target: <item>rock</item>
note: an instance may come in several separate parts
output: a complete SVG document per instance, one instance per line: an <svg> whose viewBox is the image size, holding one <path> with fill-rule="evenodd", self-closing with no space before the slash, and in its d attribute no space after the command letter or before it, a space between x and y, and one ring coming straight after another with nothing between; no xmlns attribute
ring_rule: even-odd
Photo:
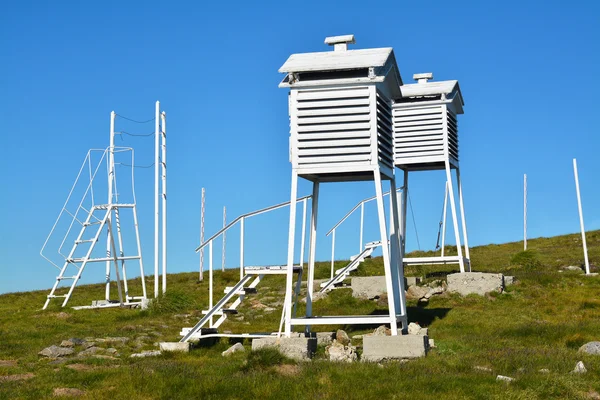
<svg viewBox="0 0 600 400"><path fill-rule="evenodd" d="M54 345L51 346L46 348L39 352L38 354L45 357L51 358L55 358L62 357L70 355L74 353L74 350L70 348L61 347Z"/></svg>
<svg viewBox="0 0 600 400"><path fill-rule="evenodd" d="M583 269L579 266L567 266L563 267L563 270L568 271L569 271L583 272Z"/></svg>
<svg viewBox="0 0 600 400"><path fill-rule="evenodd" d="M406 298L409 299L414 299L419 300L425 297L425 295L429 292L429 288L413 285L408 287L406 294Z"/></svg>
<svg viewBox="0 0 600 400"><path fill-rule="evenodd" d="M109 348L105 350L106 353L114 355L118 354L118 350L114 348Z"/></svg>
<svg viewBox="0 0 600 400"><path fill-rule="evenodd" d="M103 355L97 354L92 356L93 358L104 359L114 360L118 360L118 358L111 356L107 355ZM118 355L118 352L117 354L114 355Z"/></svg>
<svg viewBox="0 0 600 400"><path fill-rule="evenodd" d="M587 371L586 367L585 366L582 361L578 361L572 373L586 373Z"/></svg>
<svg viewBox="0 0 600 400"><path fill-rule="evenodd" d="M329 360L335 362L352 362L357 360L357 355L355 347L350 345L344 345L338 341L334 341L331 345L326 348L326 352L329 356Z"/></svg>
<svg viewBox="0 0 600 400"><path fill-rule="evenodd" d="M264 313L270 313L276 310L275 308L267 306L263 310Z"/></svg>
<svg viewBox="0 0 600 400"><path fill-rule="evenodd" d="M78 353L78 357L86 357L91 356L104 351L104 349L94 346L92 346Z"/></svg>
<svg viewBox="0 0 600 400"><path fill-rule="evenodd" d="M274 348L281 352L284 355L298 361L308 361L316 351L317 343L317 338L295 337L286 338L288 337L267 337L263 338L255 339L252 342L252 352L264 348Z"/></svg>
<svg viewBox="0 0 600 400"><path fill-rule="evenodd" d="M245 350L244 346L240 343L239 342L235 344L228 349L222 352L222 356L225 357L237 352L244 352Z"/></svg>
<svg viewBox="0 0 600 400"><path fill-rule="evenodd" d="M471 294L477 294L482 296L490 292L496 292L501 293L503 290L503 274L498 274L475 272L466 272L462 273L449 274L447 277L448 290L451 292L458 293L464 296Z"/></svg>
<svg viewBox="0 0 600 400"><path fill-rule="evenodd" d="M353 277L351 280L351 285L352 293L353 297L367 299L373 299L378 297L387 292L387 288L385 278L385 276L372 276L370 277Z"/></svg>
<svg viewBox="0 0 600 400"><path fill-rule="evenodd" d="M79 389L73 388L55 388L53 391L53 396L58 397L77 397L81 396L85 394L85 392Z"/></svg>
<svg viewBox="0 0 600 400"><path fill-rule="evenodd" d="M493 372L492 368L487 367L483 366L474 366L473 368L478 371L485 372L489 372L489 373Z"/></svg>
<svg viewBox="0 0 600 400"><path fill-rule="evenodd" d="M582 353L593 355L600 355L600 341L593 341L587 343L580 347L578 351Z"/></svg>
<svg viewBox="0 0 600 400"><path fill-rule="evenodd" d="M430 349L432 348L436 348L435 344L434 339L428 339L428 344Z"/></svg>
<svg viewBox="0 0 600 400"><path fill-rule="evenodd" d="M503 381L508 383L514 381L514 378L506 376L501 375L497 375L496 380L497 381Z"/></svg>
<svg viewBox="0 0 600 400"><path fill-rule="evenodd" d="M428 340L427 336L413 335L397 335L395 336L365 336L363 339L363 350L362 361L367 362L379 362L387 360L399 360L416 358L426 356L428 349Z"/></svg>
<svg viewBox="0 0 600 400"><path fill-rule="evenodd" d="M550 370L546 368L542 368L544 369L541 369L537 372L548 374L546 373L550 373Z"/></svg>
<svg viewBox="0 0 600 400"><path fill-rule="evenodd" d="M377 328L376 328L372 334L368 334L364 336L391 336L391 329L386 327L385 325L382 325Z"/></svg>
<svg viewBox="0 0 600 400"><path fill-rule="evenodd" d="M413 335L428 335L428 328L422 328L419 324L410 322L408 326L408 334Z"/></svg>
<svg viewBox="0 0 600 400"><path fill-rule="evenodd" d="M60 347L69 347L71 348L75 346L75 345L72 341L68 340L64 340L60 343Z"/></svg>
<svg viewBox="0 0 600 400"><path fill-rule="evenodd" d="M187 342L160 342L159 345L160 350L163 351L180 352L189 353L191 345Z"/></svg>
<svg viewBox="0 0 600 400"><path fill-rule="evenodd" d="M425 299L430 299L433 295L442 294L444 291L444 289L440 286L437 287L429 289L427 293L422 297Z"/></svg>
<svg viewBox="0 0 600 400"><path fill-rule="evenodd" d="M318 344L323 344L328 345L332 343L335 335L334 332L317 332L316 335Z"/></svg>
<svg viewBox="0 0 600 400"><path fill-rule="evenodd" d="M422 277L410 277L406 276L408 277L404 277L405 285L405 287L407 287L420 284L422 280Z"/></svg>
<svg viewBox="0 0 600 400"><path fill-rule="evenodd" d="M36 376L32 373L27 373L25 374L18 374L10 375L0 376L0 382L7 382L18 381L27 380L32 378Z"/></svg>
<svg viewBox="0 0 600 400"><path fill-rule="evenodd" d="M158 356L162 354L161 351L156 350L154 351L143 351L140 353L131 354L130 358L141 358L154 356Z"/></svg>
<svg viewBox="0 0 600 400"><path fill-rule="evenodd" d="M516 278L513 276L504 276L504 285L507 286L514 285L516 281Z"/></svg>
<svg viewBox="0 0 600 400"><path fill-rule="evenodd" d="M127 343L130 339L126 337L105 337L103 340L104 342L109 343L116 343L123 344Z"/></svg>
<svg viewBox="0 0 600 400"><path fill-rule="evenodd" d="M93 347L96 345L96 342L90 341L92 342L87 342L87 341L82 344L82 346L85 350L86 349Z"/></svg>
<svg viewBox="0 0 600 400"><path fill-rule="evenodd" d="M589 399L596 400L600 400L600 394L598 392L594 391L589 391L587 394L587 398Z"/></svg>
<svg viewBox="0 0 600 400"><path fill-rule="evenodd" d="M364 336L365 335L355 335L351 337L353 338L351 339L356 340L362 340Z"/></svg>
<svg viewBox="0 0 600 400"><path fill-rule="evenodd" d="M349 337L345 331L341 330L337 330L336 333L335 338L338 343L344 346L348 345L351 341Z"/></svg>

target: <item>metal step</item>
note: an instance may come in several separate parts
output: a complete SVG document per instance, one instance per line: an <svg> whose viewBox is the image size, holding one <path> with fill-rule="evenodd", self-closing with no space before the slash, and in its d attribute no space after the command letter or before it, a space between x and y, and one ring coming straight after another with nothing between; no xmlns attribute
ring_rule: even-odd
<svg viewBox="0 0 600 400"><path fill-rule="evenodd" d="M84 240L75 240L75 244L88 243L92 243L96 241L93 239L86 239Z"/></svg>
<svg viewBox="0 0 600 400"><path fill-rule="evenodd" d="M77 279L77 276L62 276L64 277L58 276L56 279L60 281L61 280L68 280Z"/></svg>
<svg viewBox="0 0 600 400"><path fill-rule="evenodd" d="M255 294L257 293L257 289L255 288L246 287L237 291L236 295L242 295ZM229 287L229 286L224 289L224 293L227 294L232 290L233 290L233 287Z"/></svg>
<svg viewBox="0 0 600 400"><path fill-rule="evenodd" d="M47 298L64 298L68 296L68 294L64 294L66 295L47 295Z"/></svg>
<svg viewBox="0 0 600 400"><path fill-rule="evenodd" d="M244 267L244 272L248 275L253 275L276 274L287 274L287 266L283 265L284 266L254 266ZM301 266L293 266L293 273L297 273L303 270Z"/></svg>
<svg viewBox="0 0 600 400"><path fill-rule="evenodd" d="M236 309L231 309L232 308L228 309L224 309L222 310L223 314L230 315L234 315L239 313L240 312Z"/></svg>

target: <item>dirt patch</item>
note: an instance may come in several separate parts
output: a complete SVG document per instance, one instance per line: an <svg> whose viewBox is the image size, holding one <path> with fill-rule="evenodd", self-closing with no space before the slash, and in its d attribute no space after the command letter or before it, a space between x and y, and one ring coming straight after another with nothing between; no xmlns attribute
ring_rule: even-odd
<svg viewBox="0 0 600 400"><path fill-rule="evenodd" d="M55 388L53 391L53 396L58 397L62 396L65 397L77 397L81 396L85 394L85 392L79 389L73 388Z"/></svg>
<svg viewBox="0 0 600 400"><path fill-rule="evenodd" d="M12 367L17 365L17 360L0 360L0 367Z"/></svg>
<svg viewBox="0 0 600 400"><path fill-rule="evenodd" d="M77 363L75 364L70 364L65 367L76 371L86 371L93 370L96 368L94 367L89 365Z"/></svg>
<svg viewBox="0 0 600 400"><path fill-rule="evenodd" d="M18 374L14 375L0 376L0 382L8 382L26 380L27 380L32 378L36 376L32 373L28 373L24 374Z"/></svg>
<svg viewBox="0 0 600 400"><path fill-rule="evenodd" d="M300 367L296 365L293 365L286 364L282 365L279 365L275 367L275 371L281 375L286 376L295 376L299 374L300 372Z"/></svg>

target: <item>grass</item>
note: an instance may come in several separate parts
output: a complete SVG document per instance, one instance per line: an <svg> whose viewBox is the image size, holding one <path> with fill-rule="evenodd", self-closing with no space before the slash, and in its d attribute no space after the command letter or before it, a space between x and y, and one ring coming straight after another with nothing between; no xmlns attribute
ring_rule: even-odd
<svg viewBox="0 0 600 400"><path fill-rule="evenodd" d="M600 339L600 277L586 277L574 271L559 272L562 266L582 264L581 237L574 235L528 240L530 250L523 252L521 242L476 247L471 250L473 268L478 271L500 272L517 277L518 283L499 295L461 297L446 294L432 298L428 305L409 302L409 319L427 327L437 346L427 357L406 363L368 364L333 364L325 361L323 348L311 363L296 363L272 351L236 353L226 359L219 354L232 344L225 339L210 347L197 347L188 354L165 354L153 358L133 359L128 356L138 351L156 349L155 342L178 340L180 328L195 325L208 301L208 283L198 282L195 272L169 275L169 292L145 311L113 309L76 311L53 304L45 311L40 310L48 291L5 294L0 296L0 360L15 360L14 364L0 362L0 398L52 398L54 388L77 388L84 391L83 399L222 399L281 398L364 399L401 398L441 399L487 398L494 399L587 399L590 392L600 392L600 356L584 356L576 351L583 343ZM236 332L274 331L278 329L283 293L283 277L269 276L242 305L239 315L231 317L220 329ZM98 342L97 347L115 347L119 354L115 359L71 358L58 364L36 355L44 348L72 337L83 338L127 337L126 344ZM349 289L339 289L314 304L315 314L366 314L386 311L385 302L354 299ZM87 304L103 295L103 284L78 287L71 305ZM455 267L414 267L407 268L407 275L420 275L429 280L441 279ZM238 271L215 272L216 293L238 281ZM588 232L587 238L591 263L600 262L600 231ZM380 257L362 263L357 275L380 275L383 269ZM324 262L317 265L316 278L327 278L331 264ZM579 359L585 363L588 374L570 374ZM350 336L367 332L363 326L345 326ZM31 379L7 381L2 377L34 373ZM498 374L517 378L511 384L495 381ZM131 281L131 291L139 292L139 283ZM446 247L447 254L455 254L456 248ZM340 260L335 268L346 265Z"/></svg>

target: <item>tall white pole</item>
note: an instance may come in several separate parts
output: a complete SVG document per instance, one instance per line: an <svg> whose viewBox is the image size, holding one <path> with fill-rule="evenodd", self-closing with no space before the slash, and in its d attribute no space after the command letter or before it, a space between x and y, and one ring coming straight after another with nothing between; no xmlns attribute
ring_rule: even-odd
<svg viewBox="0 0 600 400"><path fill-rule="evenodd" d="M221 270L224 271L225 269L226 246L226 233L224 230L223 234L222 251L222 263ZM227 227L226 226L226 208L224 205L223 210L223 228Z"/></svg>
<svg viewBox="0 0 600 400"><path fill-rule="evenodd" d="M109 207L112 203L113 195L114 169L114 141L115 123L116 113L112 110L110 118L110 137L108 157L108 203ZM110 298L110 277L111 261L106 261L106 271L105 294L105 298L108 302ZM112 233L108 228L107 233L106 253L107 259L111 257ZM107 222L110 226L111 215L108 216Z"/></svg>
<svg viewBox="0 0 600 400"><path fill-rule="evenodd" d="M155 224L154 229L154 293L155 299L159 294L159 174L160 134L159 130L160 118L160 104L157 100L155 107L155 159L154 163L155 181L155 186L154 201L155 205L154 220Z"/></svg>
<svg viewBox="0 0 600 400"><path fill-rule="evenodd" d="M359 241L360 241L359 246L359 253L362 252L363 246L363 237L364 217L364 203L365 202L361 203L360 226L360 228Z"/></svg>
<svg viewBox="0 0 600 400"><path fill-rule="evenodd" d="M303 214L301 239L300 260L300 266L303 267L304 261L305 242L306 234L306 227L307 205L307 200L306 197L303 201Z"/></svg>
<svg viewBox="0 0 600 400"><path fill-rule="evenodd" d="M527 176L528 175L524 174L524 250L527 250Z"/></svg>
<svg viewBox="0 0 600 400"><path fill-rule="evenodd" d="M336 232L335 228L332 233L332 238L331 257L331 274L330 279L333 279L334 275L334 268L335 250Z"/></svg>
<svg viewBox="0 0 600 400"><path fill-rule="evenodd" d="M204 226L205 204L205 188L202 188L201 203L201 210L200 233L200 243L203 244L204 242ZM203 276L204 254L204 247L200 251L200 256L199 277L199 281L203 281Z"/></svg>
<svg viewBox="0 0 600 400"><path fill-rule="evenodd" d="M585 266L586 274L590 274L590 269L587 248L584 223L581 200L579 183L577 166L576 159L573 159L573 164L577 195L579 215L583 246L584 254Z"/></svg>
<svg viewBox="0 0 600 400"><path fill-rule="evenodd" d="M240 221L240 274L240 280L243 279L244 273L244 250L245 252L244 245L244 237L245 223L245 219L243 216Z"/></svg>
<svg viewBox="0 0 600 400"><path fill-rule="evenodd" d="M161 115L162 129L162 145L161 147L162 151L161 155L162 161L161 165L162 173L162 250L162 292L166 294L167 282L167 235L166 231L167 217L167 191L166 187L167 183L166 176L167 176L166 165L166 113L163 111Z"/></svg>
<svg viewBox="0 0 600 400"><path fill-rule="evenodd" d="M442 228L441 249L441 257L444 257L445 249L446 226L447 218L447 211L448 189L448 182L446 182L445 189L444 206L443 204Z"/></svg>

